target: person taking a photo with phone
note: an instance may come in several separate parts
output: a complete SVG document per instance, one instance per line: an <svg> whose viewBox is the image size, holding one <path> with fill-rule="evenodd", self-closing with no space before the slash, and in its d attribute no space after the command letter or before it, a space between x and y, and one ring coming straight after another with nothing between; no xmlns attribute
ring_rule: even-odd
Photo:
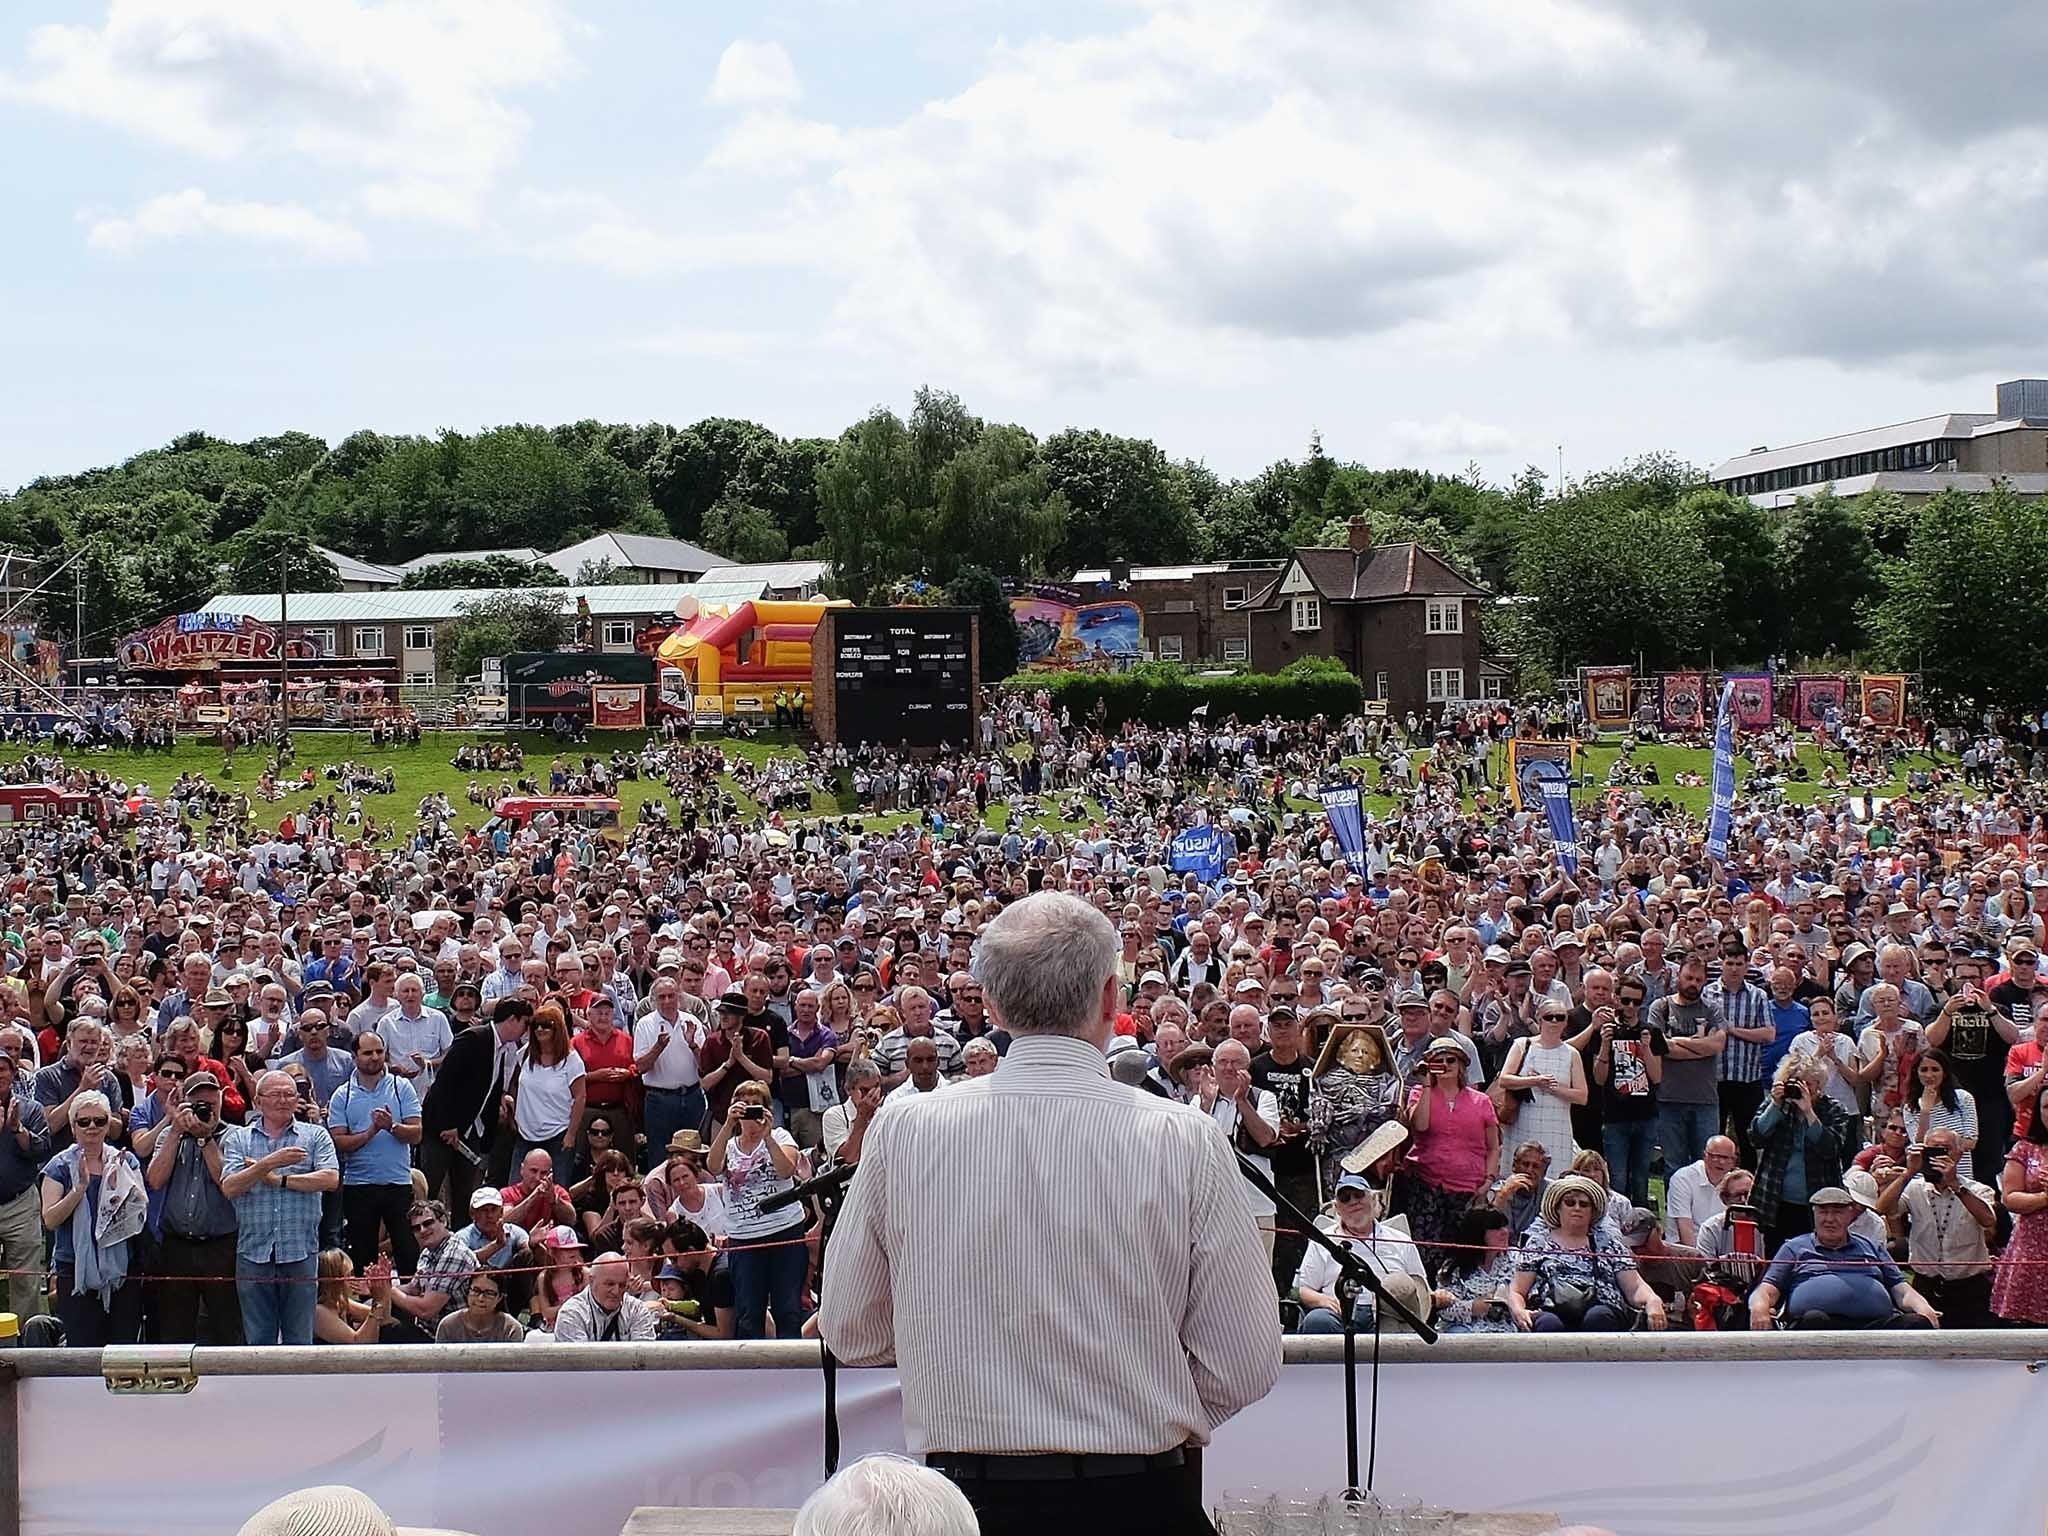
<svg viewBox="0 0 2048 1536"><path fill-rule="evenodd" d="M808 1214L801 1203L763 1213L761 1203L809 1176L807 1164L789 1132L771 1126L766 1085L755 1080L738 1085L706 1155L709 1171L723 1181L728 1211L728 1253L735 1294L736 1338L764 1338L764 1322L772 1308L778 1338L796 1339L806 1317L802 1294L809 1258L802 1237Z"/></svg>
<svg viewBox="0 0 2048 1536"><path fill-rule="evenodd" d="M1791 1053L1781 1063L1764 1102L1751 1125L1751 1137L1760 1154L1753 1200L1772 1252L1790 1238L1813 1230L1809 1198L1815 1191L1840 1185L1844 1166L1861 1142L1858 1125L1826 1091L1828 1068L1814 1056Z"/></svg>

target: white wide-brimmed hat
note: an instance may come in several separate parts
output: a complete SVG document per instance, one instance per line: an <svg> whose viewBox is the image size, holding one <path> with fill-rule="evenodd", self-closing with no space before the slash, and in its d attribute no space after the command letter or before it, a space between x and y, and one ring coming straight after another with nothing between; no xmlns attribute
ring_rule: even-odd
<svg viewBox="0 0 2048 1536"><path fill-rule="evenodd" d="M267 1505L242 1526L237 1536L464 1536L457 1532L395 1525L370 1496L344 1485L328 1485L293 1492Z"/></svg>

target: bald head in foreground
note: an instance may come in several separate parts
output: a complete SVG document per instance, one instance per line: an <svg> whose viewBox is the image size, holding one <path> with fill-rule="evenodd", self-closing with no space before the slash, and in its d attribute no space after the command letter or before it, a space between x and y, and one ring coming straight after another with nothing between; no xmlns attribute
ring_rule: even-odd
<svg viewBox="0 0 2048 1536"><path fill-rule="evenodd" d="M1204 1531L1199 1452L1219 1424L1272 1389L1281 1365L1280 1337L1269 1269L1230 1148L1214 1120L1110 1079L1104 1052L1120 1002L1117 933L1100 911L1071 894L1042 892L1012 904L983 931L974 962L991 1015L1014 1039L997 1071L944 1092L896 1101L874 1123L833 1237L824 1286L821 1332L842 1361L899 1364L907 1445L965 1491L987 1536L1001 1532ZM961 1308L963 1295L997 1299L997 1307Z"/></svg>

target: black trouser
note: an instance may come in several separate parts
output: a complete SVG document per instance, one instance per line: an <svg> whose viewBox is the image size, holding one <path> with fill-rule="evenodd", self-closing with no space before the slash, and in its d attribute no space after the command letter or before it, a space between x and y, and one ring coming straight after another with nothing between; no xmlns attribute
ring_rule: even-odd
<svg viewBox="0 0 2048 1536"><path fill-rule="evenodd" d="M1940 1315L1943 1329L1976 1329L2004 1326L1993 1318L1990 1308L1992 1273L1950 1279L1933 1275L1915 1273L1914 1287Z"/></svg>
<svg viewBox="0 0 2048 1536"><path fill-rule="evenodd" d="M1739 1154L1739 1166L1753 1170L1757 1165L1756 1149L1750 1134L1751 1123L1762 1103L1764 1088L1761 1082L1722 1081L1718 1085L1719 1104L1725 1133L1735 1140Z"/></svg>
<svg viewBox="0 0 2048 1536"><path fill-rule="evenodd" d="M165 1232L154 1262L154 1272L163 1278L149 1282L147 1300L152 1319L152 1339L165 1343L193 1343L224 1347L241 1347L245 1341L236 1276L236 1236L232 1234L196 1241Z"/></svg>
<svg viewBox="0 0 2048 1536"><path fill-rule="evenodd" d="M66 1346L73 1348L94 1348L140 1343L142 1322L143 1282L138 1278L130 1278L113 1290L111 1307L102 1305L98 1292L77 1293L74 1267L67 1264L57 1268L54 1312L64 1328Z"/></svg>
<svg viewBox="0 0 2048 1536"><path fill-rule="evenodd" d="M462 1151L450 1146L437 1135L425 1136L419 1145L417 1163L427 1183L429 1199L444 1199L452 1223L458 1213L468 1213L470 1199L482 1177L481 1170ZM441 1193L445 1181L446 1195Z"/></svg>
<svg viewBox="0 0 2048 1536"><path fill-rule="evenodd" d="M389 1234L392 1265L396 1274L410 1276L416 1265L420 1247L410 1228L409 1213L414 1200L414 1188L410 1180L403 1184L345 1185L341 1191L345 1223L347 1252L359 1273L378 1258L380 1227Z"/></svg>
<svg viewBox="0 0 2048 1536"><path fill-rule="evenodd" d="M1296 1230L1298 1223L1282 1211L1273 1217L1276 1228L1272 1264L1272 1270L1279 1297L1292 1300L1294 1281L1308 1244L1308 1237ZM1275 1186L1279 1192L1304 1210L1313 1213L1317 1207L1316 1174L1313 1167L1303 1173L1275 1176Z"/></svg>
<svg viewBox="0 0 2048 1536"><path fill-rule="evenodd" d="M1112 1477L1011 1478L968 1475L945 1458L930 1458L966 1496L977 1514L981 1536L1040 1536L1056 1531L1061 1536L1124 1536L1135 1530L1151 1536L1214 1536L1214 1529L1203 1506L1200 1451L1192 1447L1185 1449L1183 1466ZM1000 1466L1007 1458L967 1458ZM1090 1458L1071 1458L1077 1467L1085 1466Z"/></svg>

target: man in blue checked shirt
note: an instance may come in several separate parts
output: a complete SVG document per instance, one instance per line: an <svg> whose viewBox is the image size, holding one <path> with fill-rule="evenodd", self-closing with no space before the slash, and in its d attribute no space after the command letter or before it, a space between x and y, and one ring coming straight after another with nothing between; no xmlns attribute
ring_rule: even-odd
<svg viewBox="0 0 2048 1536"><path fill-rule="evenodd" d="M249 1124L225 1132L221 1190L236 1205L237 1235L236 1279L246 1340L249 1345L310 1345L313 1341L322 1195L340 1185L340 1168L334 1142L323 1126L297 1120L299 1101L296 1080L282 1070L266 1072L256 1085L256 1114Z"/></svg>
<svg viewBox="0 0 2048 1536"><path fill-rule="evenodd" d="M1749 980L1749 954L1740 937L1732 935L1723 940L1718 977L1702 990L1702 1000L1719 1005L1728 1028L1728 1040L1719 1062L1718 1096L1724 1128L1736 1139L1743 1165L1755 1168L1756 1153L1749 1136L1749 1126L1762 1102L1765 1081L1764 1053L1778 1038L1768 995Z"/></svg>

